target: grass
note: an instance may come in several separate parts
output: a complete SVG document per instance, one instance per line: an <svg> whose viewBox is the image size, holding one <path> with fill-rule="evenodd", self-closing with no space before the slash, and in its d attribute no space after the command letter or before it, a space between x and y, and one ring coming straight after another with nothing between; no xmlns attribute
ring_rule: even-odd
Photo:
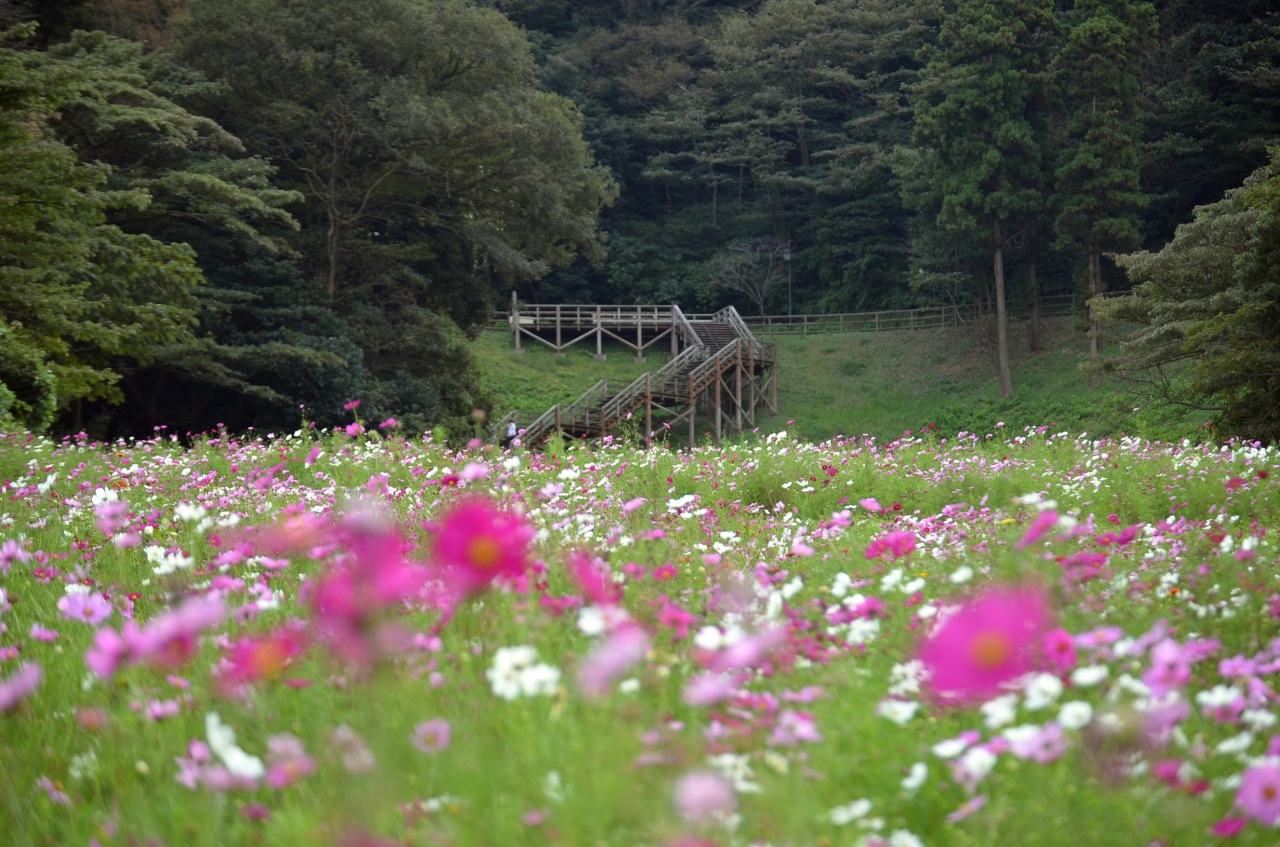
<svg viewBox="0 0 1280 847"><path fill-rule="evenodd" d="M550 349L530 341L522 354L513 351L510 334L485 331L472 345L482 371L482 386L495 400L495 418L515 408L541 413L554 404L571 402L600 379L617 380L619 386L624 386L647 371L661 368L669 358L665 351L649 352L644 363L636 363L633 352L615 342L604 345L606 362L594 361L594 346L584 343L568 349L563 357L557 359Z"/></svg>
<svg viewBox="0 0 1280 847"><path fill-rule="evenodd" d="M1091 391L1079 365L1088 359L1087 338L1070 317L1046 320L1045 342L1038 353L1028 352L1027 323L1012 324L1010 343L1015 394L1000 399L994 350L984 348L977 328L767 337L779 344L779 417L760 419L761 433L789 430L807 439L820 440L838 435L869 434L885 440L933 424L943 435L964 431L991 432L1000 421L1014 430L1041 425L1102 436L1132 434L1168 440L1195 436L1208 416L1139 400L1113 383ZM541 345L517 357L506 334L486 333L473 345L484 374L483 384L495 398L499 415L512 408L541 411L558 402L569 402L601 378L626 382L665 363L666 356L650 356L648 364L636 364L625 347L614 346L606 363L595 363L587 346L573 349L561 360Z"/></svg>

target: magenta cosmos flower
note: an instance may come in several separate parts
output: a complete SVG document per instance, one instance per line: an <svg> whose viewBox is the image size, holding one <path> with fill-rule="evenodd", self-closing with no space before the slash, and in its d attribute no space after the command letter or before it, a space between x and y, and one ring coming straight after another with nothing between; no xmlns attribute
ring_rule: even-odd
<svg viewBox="0 0 1280 847"><path fill-rule="evenodd" d="M928 674L930 689L941 699L954 702L970 702L986 699L999 693L1003 685L1034 669L1039 659L1043 636L1052 624L1047 599L1040 590L1033 588L995 588L971 600L944 620L922 647L919 656Z"/></svg>
<svg viewBox="0 0 1280 847"><path fill-rule="evenodd" d="M498 510L489 500L471 497L455 506L441 521L434 548L436 563L448 571L451 580L463 593L474 593L484 590L498 577L517 577L526 572L528 547L534 532L519 516Z"/></svg>

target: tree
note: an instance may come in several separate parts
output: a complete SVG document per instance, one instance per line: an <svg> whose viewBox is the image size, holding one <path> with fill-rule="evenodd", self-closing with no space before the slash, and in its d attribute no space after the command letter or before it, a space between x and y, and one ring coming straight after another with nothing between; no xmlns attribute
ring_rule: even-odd
<svg viewBox="0 0 1280 847"><path fill-rule="evenodd" d="M36 430L49 426L58 407L94 398L120 403L118 361L149 361L159 346L191 338L196 303L194 292L202 279L189 246L165 243L144 234L130 234L105 221L109 210L145 208L150 199L145 192L107 190L108 167L80 163L74 151L59 141L50 130L59 105L91 91L101 77L78 74L64 64L28 61L24 54L7 46L0 48L0 294L0 379L6 387L0 398L11 414ZM7 32L8 40L31 35L33 26Z"/></svg>
<svg viewBox="0 0 1280 847"><path fill-rule="evenodd" d="M1137 116L1141 98L1139 73L1142 56L1154 43L1156 12L1149 3L1126 0L1078 0L1071 14L1072 27L1064 48L1055 60L1054 75L1067 112L1064 143L1057 162L1056 177L1058 215L1054 224L1059 246L1068 247L1087 258L1087 287L1092 298L1103 292L1101 261L1103 253L1132 250L1141 245L1139 212L1146 201L1139 185L1139 149L1142 131ZM1097 358L1100 344L1097 311L1090 307L1090 357Z"/></svg>
<svg viewBox="0 0 1280 847"><path fill-rule="evenodd" d="M772 291L787 278L786 262L790 249L790 244L784 240L773 238L736 241L710 261L709 277L712 284L743 295L755 305L761 317L765 317L765 305Z"/></svg>
<svg viewBox="0 0 1280 847"><path fill-rule="evenodd" d="M1010 371L1003 253L1009 234L1009 223L1018 224L1040 203L1041 148L1034 123L1036 110L1043 107L1043 76L1052 46L1055 26L1048 0L976 0L953 5L944 17L937 47L926 51L928 60L917 89L914 142L935 157L941 198L935 221L942 227L983 239L992 256L996 300L1000 393L1005 397L1014 391Z"/></svg>
<svg viewBox="0 0 1280 847"><path fill-rule="evenodd" d="M1179 227L1173 240L1156 254L1144 251L1115 258L1135 285L1132 295L1102 301L1097 308L1103 318L1139 324L1142 328L1121 345L1120 356L1100 359L1097 366L1139 386L1146 392L1173 403L1219 413L1224 429L1230 434L1266 440L1280 439L1280 148L1273 148L1271 165L1254 173L1242 187L1228 192L1221 201L1197 209L1194 221Z"/></svg>

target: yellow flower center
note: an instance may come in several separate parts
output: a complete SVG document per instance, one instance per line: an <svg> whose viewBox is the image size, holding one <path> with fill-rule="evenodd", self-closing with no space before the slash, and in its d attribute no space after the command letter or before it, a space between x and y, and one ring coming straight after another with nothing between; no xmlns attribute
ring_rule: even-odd
<svg viewBox="0 0 1280 847"><path fill-rule="evenodd" d="M973 640L970 650L971 658L978 667L983 670L993 670L1006 663L1013 653L1013 646L1008 637L998 632L986 632L979 635Z"/></svg>
<svg viewBox="0 0 1280 847"><path fill-rule="evenodd" d="M499 563L501 556L501 549L499 545L491 536L482 535L470 540L467 549L467 556L470 563L475 567L487 569L495 567Z"/></svg>

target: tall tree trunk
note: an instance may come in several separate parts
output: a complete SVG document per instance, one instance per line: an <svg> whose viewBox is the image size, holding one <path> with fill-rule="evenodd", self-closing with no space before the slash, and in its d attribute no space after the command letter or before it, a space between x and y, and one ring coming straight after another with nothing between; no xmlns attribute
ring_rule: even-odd
<svg viewBox="0 0 1280 847"><path fill-rule="evenodd" d="M1095 248L1090 248L1088 258L1088 272L1090 297L1096 297L1100 292L1101 287L1100 272L1100 260L1099 251ZM1090 343L1090 358L1095 361L1098 357L1100 348L1099 325L1096 310L1091 304L1089 333ZM1094 370L1090 377L1090 389L1096 389L1099 384L1098 370Z"/></svg>
<svg viewBox="0 0 1280 847"><path fill-rule="evenodd" d="M1029 258L1028 267L1028 291L1031 302L1029 347L1032 352L1038 352L1042 345L1042 334L1036 260L1034 254Z"/></svg>
<svg viewBox="0 0 1280 847"><path fill-rule="evenodd" d="M709 163L709 171L711 179L713 193L712 202L712 226L718 226L718 184L714 168L714 162Z"/></svg>
<svg viewBox="0 0 1280 847"><path fill-rule="evenodd" d="M993 220L995 293L997 317L997 339L1000 386L999 396L1006 397L1013 394L1013 386L1011 376L1008 345L1008 333L1001 228L998 218Z"/></svg>

